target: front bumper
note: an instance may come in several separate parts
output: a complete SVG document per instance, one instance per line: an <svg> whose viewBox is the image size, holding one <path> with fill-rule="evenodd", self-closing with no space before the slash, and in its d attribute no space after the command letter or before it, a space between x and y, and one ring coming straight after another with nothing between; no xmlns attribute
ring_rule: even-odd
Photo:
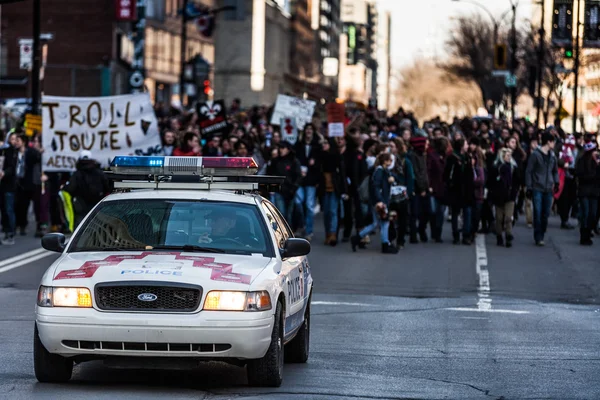
<svg viewBox="0 0 600 400"><path fill-rule="evenodd" d="M70 357L82 355L101 356L182 357L254 359L264 357L270 344L274 318L272 311L258 312L223 312L205 311L193 314L147 314L102 312L95 309L46 308L36 307L36 321L40 339L46 349L51 353Z"/></svg>

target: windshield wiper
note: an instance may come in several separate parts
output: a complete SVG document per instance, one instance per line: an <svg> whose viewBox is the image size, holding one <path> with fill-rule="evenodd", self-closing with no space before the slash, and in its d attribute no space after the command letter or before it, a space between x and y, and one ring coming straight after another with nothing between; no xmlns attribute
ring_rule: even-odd
<svg viewBox="0 0 600 400"><path fill-rule="evenodd" d="M157 246L153 246L151 250L181 250L185 252L196 252L219 253L226 253L226 250L210 247L205 247L193 245L183 245L179 246L175 245L159 245Z"/></svg>

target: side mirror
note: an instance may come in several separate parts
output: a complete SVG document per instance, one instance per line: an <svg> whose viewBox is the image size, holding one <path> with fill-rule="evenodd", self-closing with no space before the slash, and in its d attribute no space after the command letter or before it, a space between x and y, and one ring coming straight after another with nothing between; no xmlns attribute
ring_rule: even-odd
<svg viewBox="0 0 600 400"><path fill-rule="evenodd" d="M65 242L66 241L65 236L61 233L50 233L43 236L41 241L43 248L50 251L62 253L66 247Z"/></svg>
<svg viewBox="0 0 600 400"><path fill-rule="evenodd" d="M311 247L310 243L307 240L299 238L291 238L286 240L284 247L281 251L281 258L287 258L304 256L310 253Z"/></svg>

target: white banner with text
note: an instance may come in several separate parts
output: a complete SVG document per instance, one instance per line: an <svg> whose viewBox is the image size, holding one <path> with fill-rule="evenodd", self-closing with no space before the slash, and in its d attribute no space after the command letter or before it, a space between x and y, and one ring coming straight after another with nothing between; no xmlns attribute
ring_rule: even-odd
<svg viewBox="0 0 600 400"><path fill-rule="evenodd" d="M148 94L141 93L130 95L86 98L70 97L43 96L42 141L44 148L42 167L44 171L74 171L81 151L88 150L92 153L92 157L104 167L108 166L113 157L120 155L155 155L161 152L161 143L157 120Z"/></svg>

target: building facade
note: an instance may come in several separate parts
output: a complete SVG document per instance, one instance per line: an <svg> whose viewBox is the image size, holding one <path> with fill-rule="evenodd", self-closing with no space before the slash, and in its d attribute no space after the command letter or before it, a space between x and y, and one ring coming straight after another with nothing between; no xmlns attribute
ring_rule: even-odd
<svg viewBox="0 0 600 400"><path fill-rule="evenodd" d="M375 3L364 0L341 0L341 18L344 28L344 32L340 39L340 64L338 96L344 100L358 102L365 106L377 98L377 29L378 17Z"/></svg>
<svg viewBox="0 0 600 400"><path fill-rule="evenodd" d="M286 92L285 79L290 70L290 22L291 16L284 8L287 3L283 2L278 3L262 0L237 0L237 8L235 12L223 13L217 17L215 37L215 99L224 99L228 102L236 98L240 99L243 107L271 104L276 100L277 94ZM230 5L228 0L217 0L218 7Z"/></svg>
<svg viewBox="0 0 600 400"><path fill-rule="evenodd" d="M97 96L130 93L129 76L134 55L132 35L133 22L116 22L115 1L91 1L83 3L79 0L43 0L41 4L41 32L52 34L53 38L47 44L47 56L41 88L44 94L66 96ZM144 64L146 74L145 85L153 100L161 103L179 99L179 78L181 67L181 38L182 20L180 12L184 0L146 0L146 16ZM32 1L28 0L22 2L3 5L1 17L2 59L0 71L0 98L30 97L30 71L19 69L19 38L32 38ZM214 65L214 46L212 38L204 38L190 21L187 25L186 59L201 55ZM213 0L203 0L197 4L213 7Z"/></svg>

